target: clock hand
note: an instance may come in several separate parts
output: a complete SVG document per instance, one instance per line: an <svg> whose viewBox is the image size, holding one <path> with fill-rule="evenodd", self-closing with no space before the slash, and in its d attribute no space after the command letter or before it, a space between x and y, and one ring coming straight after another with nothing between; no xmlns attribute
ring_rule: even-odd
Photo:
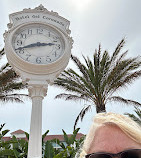
<svg viewBox="0 0 141 158"><path fill-rule="evenodd" d="M37 47L49 45L49 46L56 45L52 43L44 43L36 42L38 43L34 43L23 47L20 47L14 50L20 50L24 48L29 48L36 47L37 45Z"/></svg>
<svg viewBox="0 0 141 158"><path fill-rule="evenodd" d="M53 43L43 43L37 42L37 46L47 46L45 45L51 46L56 44Z"/></svg>
<svg viewBox="0 0 141 158"><path fill-rule="evenodd" d="M37 45L37 43L32 43L34 44L30 44L26 46L22 47L20 47L14 50L20 50L24 48L29 48L38 46Z"/></svg>

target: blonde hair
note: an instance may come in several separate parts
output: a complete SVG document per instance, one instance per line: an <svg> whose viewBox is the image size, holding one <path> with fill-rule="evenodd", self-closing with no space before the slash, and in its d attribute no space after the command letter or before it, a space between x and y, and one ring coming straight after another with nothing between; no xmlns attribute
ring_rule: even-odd
<svg viewBox="0 0 141 158"><path fill-rule="evenodd" d="M134 121L130 118L126 116L119 114L113 113L109 112L111 113L102 113L96 114L96 115L93 120L93 122L87 135L82 148L81 151L80 155L79 153L79 158L85 158L85 155L87 155L88 151L93 140L95 135L95 133L98 128L107 124L112 124L117 126L128 136L133 140L139 144L141 145L141 126L140 126Z"/></svg>

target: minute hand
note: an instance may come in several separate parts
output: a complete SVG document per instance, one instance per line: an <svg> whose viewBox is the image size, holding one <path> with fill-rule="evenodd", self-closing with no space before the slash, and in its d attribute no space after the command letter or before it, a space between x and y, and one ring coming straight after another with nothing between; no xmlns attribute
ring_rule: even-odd
<svg viewBox="0 0 141 158"><path fill-rule="evenodd" d="M49 46L56 45L52 43L42 43L38 42L36 43L35 43L22 47L17 48L16 50L20 50L24 48L28 48L37 47L49 45Z"/></svg>
<svg viewBox="0 0 141 158"><path fill-rule="evenodd" d="M48 46L46 45L51 46L56 44L53 43L43 43L37 42L37 46Z"/></svg>

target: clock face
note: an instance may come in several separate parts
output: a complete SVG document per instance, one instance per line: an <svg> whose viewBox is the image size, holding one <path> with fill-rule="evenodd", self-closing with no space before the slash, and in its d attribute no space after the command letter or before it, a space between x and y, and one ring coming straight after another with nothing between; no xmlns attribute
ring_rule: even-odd
<svg viewBox="0 0 141 158"><path fill-rule="evenodd" d="M59 59L59 58L63 56L65 44L64 46L64 41L60 33L51 27L41 24L29 24L18 29L14 34L12 40L12 45L15 52L19 57L28 62L34 64L47 64L52 63Z"/></svg>

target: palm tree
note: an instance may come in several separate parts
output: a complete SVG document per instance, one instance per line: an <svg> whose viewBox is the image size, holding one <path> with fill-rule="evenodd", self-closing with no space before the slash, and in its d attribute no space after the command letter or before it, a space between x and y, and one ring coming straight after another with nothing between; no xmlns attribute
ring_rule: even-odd
<svg viewBox="0 0 141 158"><path fill-rule="evenodd" d="M141 109L139 107L135 107L135 110L134 110L137 116L133 115L135 114L125 113L125 115L127 115L133 119L135 121L141 126Z"/></svg>
<svg viewBox="0 0 141 158"><path fill-rule="evenodd" d="M26 85L23 85L21 81L20 82L20 77L15 73L11 66L7 63L5 64L3 64L0 68L0 101L5 102L11 101L14 102L12 101L19 102L23 102L23 97L28 96L25 94L12 93L16 90L20 90L26 87ZM5 53L4 54L4 50L3 48L0 52L0 60L1 60L3 56Z"/></svg>
<svg viewBox="0 0 141 158"><path fill-rule="evenodd" d="M108 101L113 102L111 101L120 102L127 104L137 105L141 105L141 104L135 101L123 98L120 96L114 96L114 93L118 91L123 88L127 87L127 85L130 85L133 81L141 76L141 70L139 70L139 69L141 65L141 58L139 57L129 58L125 58L126 54L127 56L128 51L122 52L121 54L121 51L125 43L125 39L122 39L111 56L109 54L107 50L105 50L102 54L101 52L101 48L100 44L98 48L93 55L93 59L91 60L88 56L87 58L83 56L85 63L81 62L77 57L72 55L71 58L77 67L79 71L79 72L74 70L70 68L66 70L55 80L54 85L55 85L64 89L69 92L72 92L69 94L63 93L56 96L55 98L63 98L66 100L83 100L87 102L90 102L90 105L85 105L87 106L83 107L78 116L75 122L75 127L77 123L80 118L82 120L87 111L94 105L96 107L96 111L97 113L106 111L106 105Z"/></svg>

